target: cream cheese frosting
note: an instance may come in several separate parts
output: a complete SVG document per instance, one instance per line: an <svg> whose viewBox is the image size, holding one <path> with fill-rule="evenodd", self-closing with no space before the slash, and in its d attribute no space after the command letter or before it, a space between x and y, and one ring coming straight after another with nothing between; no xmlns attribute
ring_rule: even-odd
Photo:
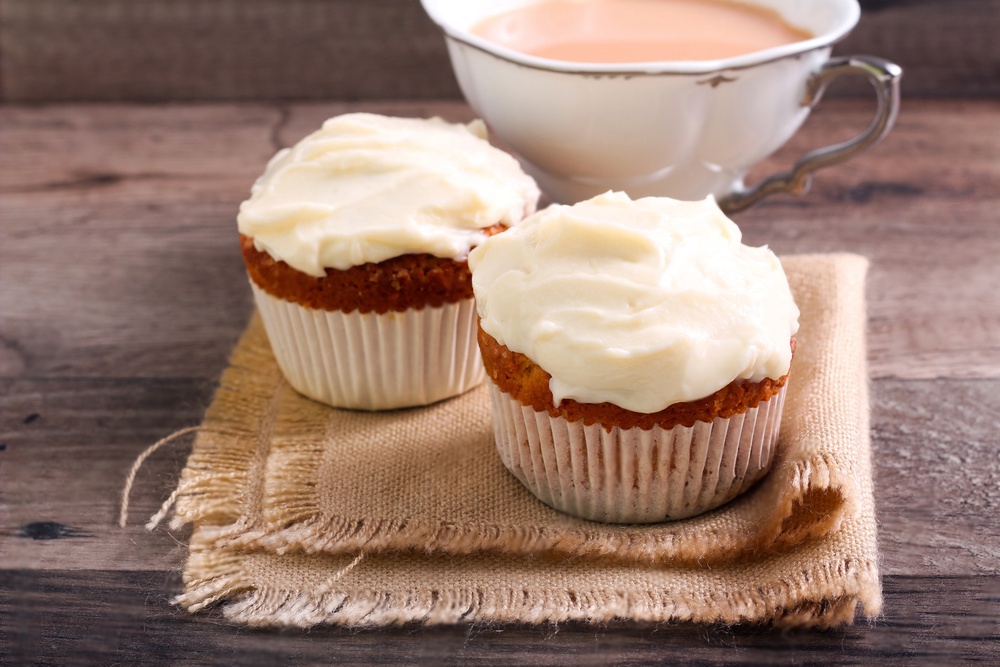
<svg viewBox="0 0 1000 667"><path fill-rule="evenodd" d="M630 199L625 193L608 193L571 206L553 205L476 247L469 256L474 290L483 330L511 350L525 355L552 376L550 387L556 404L567 397L585 403L608 402L635 412L653 413L676 403L704 398L739 378L755 382L787 374L791 359L790 338L798 331L798 313L779 259L766 247L743 246L740 229L724 215L712 198L692 203L665 198Z"/></svg>
<svg viewBox="0 0 1000 667"><path fill-rule="evenodd" d="M241 204L238 216L239 232L253 239L256 248L309 275L324 276L326 267L343 270L368 262L378 262L408 253L427 253L440 257L465 259L470 249L487 238L481 229L500 223L510 226L534 211L540 193L534 181L523 172L514 158L486 142L485 126L480 120L466 125L448 123L440 119L393 118L363 112L336 116L294 146L277 152L252 187L250 198Z"/></svg>

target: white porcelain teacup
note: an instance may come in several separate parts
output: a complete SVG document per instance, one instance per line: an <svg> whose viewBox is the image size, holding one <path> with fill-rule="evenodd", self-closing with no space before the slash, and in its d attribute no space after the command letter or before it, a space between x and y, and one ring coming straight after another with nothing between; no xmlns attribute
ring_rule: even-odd
<svg viewBox="0 0 1000 667"><path fill-rule="evenodd" d="M484 18L541 0L421 0L427 13L444 31L455 74L466 99L496 135L519 155L525 167L556 202L575 202L611 189L627 191L632 197L658 195L693 200L713 194L729 213L749 207L769 194L780 191L802 193L808 188L811 171L854 157L878 141L892 128L898 109L900 67L883 59L867 56L831 58L831 46L853 28L861 15L857 0L746 0L750 3L775 10L789 23L816 35L810 39L725 60L626 64L595 64L558 61L535 57L492 43L469 31ZM747 189L742 182L751 167L781 147L800 127L830 80L843 73L865 74L875 87L878 103L875 119L863 133L850 141L813 151L799 160L789 172L772 176Z"/></svg>

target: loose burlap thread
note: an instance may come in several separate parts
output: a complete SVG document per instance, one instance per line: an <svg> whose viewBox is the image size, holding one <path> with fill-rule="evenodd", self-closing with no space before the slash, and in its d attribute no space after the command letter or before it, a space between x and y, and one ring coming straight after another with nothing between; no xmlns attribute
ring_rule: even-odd
<svg viewBox="0 0 1000 667"><path fill-rule="evenodd" d="M539 502L504 468L495 452L488 396L484 387L428 407L377 413L336 410L298 396L283 380L256 316L233 352L181 478L173 525L194 524L179 604L193 612L218 603L227 617L252 626L333 624L375 626L397 623L512 622L641 620L645 621L754 622L823 626L853 621L858 609L869 618L881 609L870 455L864 295L867 261L851 254L794 256L782 259L802 318L776 460L772 472L748 493L712 513L682 521L644 526L599 524L564 515Z"/></svg>

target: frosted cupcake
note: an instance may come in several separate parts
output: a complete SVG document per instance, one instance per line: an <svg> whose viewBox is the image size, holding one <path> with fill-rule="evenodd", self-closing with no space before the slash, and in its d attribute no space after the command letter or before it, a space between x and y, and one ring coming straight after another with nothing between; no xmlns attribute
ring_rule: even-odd
<svg viewBox="0 0 1000 667"><path fill-rule="evenodd" d="M482 382L484 376L475 341L475 311L467 258L470 249L534 211L540 192L512 157L488 144L483 123L450 124L438 119L405 119L358 113L331 118L295 146L276 153L240 208L238 222L242 249L255 299L278 363L291 386L304 395L336 407L375 410L424 405L459 394Z"/></svg>
<svg viewBox="0 0 1000 667"><path fill-rule="evenodd" d="M712 201L684 202L663 198L630 199L624 193L608 193L571 206L551 206L474 249L469 258L480 321L479 340L491 392L497 448L506 467L541 501L575 516L606 522L643 523L694 516L734 499L768 471L773 458L799 314L778 258L768 249L743 246L739 229Z"/></svg>

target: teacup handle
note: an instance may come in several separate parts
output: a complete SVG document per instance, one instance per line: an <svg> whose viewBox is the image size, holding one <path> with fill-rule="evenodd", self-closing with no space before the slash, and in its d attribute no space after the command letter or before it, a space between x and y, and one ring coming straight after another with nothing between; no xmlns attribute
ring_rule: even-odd
<svg viewBox="0 0 1000 667"><path fill-rule="evenodd" d="M802 103L804 107L817 104L830 81L843 74L860 73L867 76L875 89L878 103L875 118L866 130L851 140L809 152L796 162L790 171L773 175L750 187L729 194L720 200L720 206L728 213L735 213L754 205L766 196L779 192L802 194L808 191L813 171L845 161L866 150L884 137L892 127L897 117L899 105L899 80L902 74L902 68L891 62L874 56L852 56L829 59L809 80Z"/></svg>

